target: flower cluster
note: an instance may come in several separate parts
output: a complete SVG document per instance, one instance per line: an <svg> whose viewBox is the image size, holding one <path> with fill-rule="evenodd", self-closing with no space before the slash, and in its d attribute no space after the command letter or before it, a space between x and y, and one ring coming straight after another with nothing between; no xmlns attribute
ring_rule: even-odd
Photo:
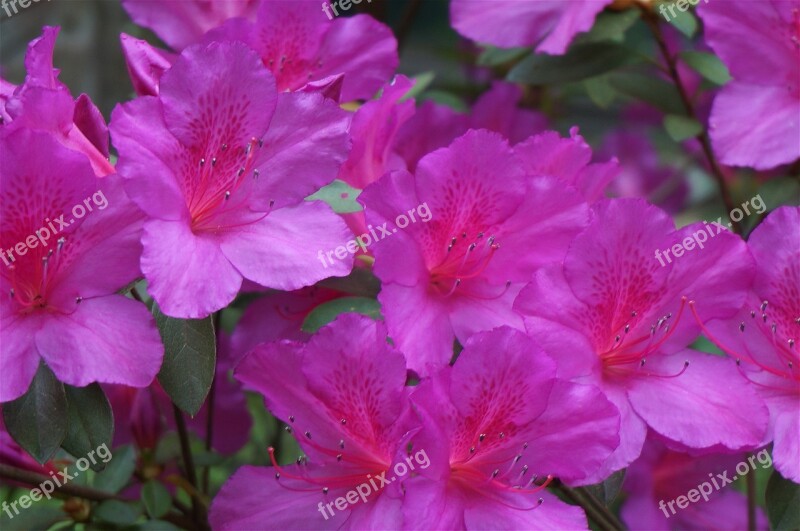
<svg viewBox="0 0 800 531"><path fill-rule="evenodd" d="M121 0L133 22L154 32L168 48L122 33L121 50L135 97L114 107L109 124L87 94L74 98L52 63L59 27L45 26L28 47L22 85L0 80L0 254L0 377L2 477L22 484L33 474L52 474L104 441L133 445L112 453L130 475L109 494L63 490L74 501L64 513L75 522L109 523L109 509L91 505L141 481L144 510L125 525L163 519L188 529L587 529L592 523L603 529L767 528L767 514L735 489L691 490L742 463L775 468L765 507L800 481L800 206L768 193L800 174L800 0L712 0L682 13L667 27L650 2L618 0L450 0L450 25L461 37L471 103L456 106L423 79L397 74L413 5L398 32L380 20L378 2L363 3L346 16L326 17L317 0ZM762 210L734 216L735 206L757 189ZM638 24L650 47L630 43L625 31ZM90 209L97 196L105 205L92 214L63 219L80 206ZM187 493L193 507L180 502L160 483L171 483ZM723 203L731 224L704 222ZM660 250L689 247L695 250L659 260ZM346 249L342 259L320 260L324 250ZM92 489L113 488L100 471ZM602 130L616 109L617 128ZM40 233L58 219L49 241Z"/></svg>

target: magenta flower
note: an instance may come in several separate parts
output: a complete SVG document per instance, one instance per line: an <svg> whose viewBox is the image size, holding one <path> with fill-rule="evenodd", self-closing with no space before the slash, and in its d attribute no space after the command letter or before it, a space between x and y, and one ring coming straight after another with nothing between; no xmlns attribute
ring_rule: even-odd
<svg viewBox="0 0 800 531"><path fill-rule="evenodd" d="M236 17L244 17L253 18L262 0L184 0L163 2L158 0L122 0L123 7L137 24L152 30L166 43L178 51L199 41L206 32L222 24L225 20Z"/></svg>
<svg viewBox="0 0 800 531"><path fill-rule="evenodd" d="M702 321L733 315L742 305L753 274L752 261L742 239L719 226L696 223L675 231L672 220L662 211L638 199L603 200L594 206L594 220L572 243L563 263L537 271L531 284L523 290L514 307L526 316L527 331L559 364L559 377L597 385L619 408L622 418L620 446L606 464L600 478L627 465L639 456L648 426L664 438L694 448L726 447L732 450L761 444L766 428L766 407L731 361L687 349L701 330L692 314Z"/></svg>
<svg viewBox="0 0 800 531"><path fill-rule="evenodd" d="M118 107L113 114L111 130L120 154L118 170L124 178L128 194L149 217L144 226L142 270L149 284L148 290L166 314L178 317L203 317L224 307L236 297L244 277L272 289L294 290L330 276L345 276L353 266L351 258L326 266L317 259L317 251L334 248L350 238L344 223L322 202L304 202L304 198L332 180L346 155L348 114L318 94L277 94L273 76L261 66L260 58L242 43L216 43L188 48L162 77L159 97L143 97Z"/></svg>
<svg viewBox="0 0 800 531"><path fill-rule="evenodd" d="M444 368L420 385L411 395L424 428L411 439L412 451L425 451L432 465L405 482L404 529L585 529L587 525L582 509L563 503L544 489L555 476L570 484L582 484L595 473L618 444L619 416L616 408L595 387L556 380L556 364L523 333L505 327L472 336L453 366Z"/></svg>
<svg viewBox="0 0 800 531"><path fill-rule="evenodd" d="M396 217L422 204L426 204L432 216L428 222L413 222L370 247L375 256L375 273L383 283L379 297L392 339L406 355L410 368L422 374L447 364L452 356L454 339L464 342L471 334L506 324L522 330L522 319L510 308L515 296L539 266L561 260L570 241L586 225L588 209L578 193L555 177L526 175L521 162L507 142L499 135L485 131L470 131L448 147L431 153L420 161L414 176L405 171L388 174L366 189L359 198L365 208L367 222L374 227L395 226Z"/></svg>
<svg viewBox="0 0 800 531"><path fill-rule="evenodd" d="M24 84L17 87L3 80L0 90L0 123L4 124L7 131L23 128L50 133L60 144L87 156L97 176L101 177L116 172L108 160L108 131L101 113L85 93L74 101L68 88L57 79L59 71L53 67L53 53L59 28L45 26L41 37L33 40L29 45L25 61L27 75Z"/></svg>
<svg viewBox="0 0 800 531"><path fill-rule="evenodd" d="M797 344L800 339L800 236L797 229L800 224L800 207L784 207L775 211L751 234L748 245L757 265L757 274L746 304L738 314L728 319L708 323L707 335L740 363L740 368L766 402L770 412L770 425L771 437L774 441L773 454L776 468L783 476L800 483L800 420L797 413L800 408L800 357Z"/></svg>
<svg viewBox="0 0 800 531"><path fill-rule="evenodd" d="M241 18L230 20L207 36L206 41L242 41L258 52L264 64L276 76L278 91L297 91L310 84L325 83L338 76L344 75L340 98L342 102L371 98L392 76L398 65L397 41L388 27L366 15L329 19L320 10L320 2L313 0L270 0L261 2L255 23Z"/></svg>
<svg viewBox="0 0 800 531"><path fill-rule="evenodd" d="M334 507L336 500L363 483L383 480L392 463L405 453L404 443L411 421L405 398L406 367L402 354L387 343L385 326L362 316L347 314L321 330L307 343L284 341L259 346L242 361L235 374L241 382L264 395L267 409L286 423L307 456L290 465L278 465L271 448L272 468L246 466L238 470L217 495L211 507L210 521L214 529L252 529L268 527L277 529L364 528L398 528L402 521L401 504L398 482L375 491L342 509Z"/></svg>
<svg viewBox="0 0 800 531"><path fill-rule="evenodd" d="M697 8L705 26L705 39L730 70L733 80L723 87L715 99L709 123L710 134L715 150L724 164L765 169L792 162L800 158L800 50L800 0L767 0L751 3L722 0L715 2L701 3ZM743 40L749 43L744 50L741 45Z"/></svg>
<svg viewBox="0 0 800 531"><path fill-rule="evenodd" d="M137 39L122 32L120 36L120 41L127 69L134 89L138 96L157 96L159 83L162 76L170 68L177 58L177 55L171 53L152 46L145 41Z"/></svg>
<svg viewBox="0 0 800 531"><path fill-rule="evenodd" d="M464 36L479 42L507 48L512 47L535 46L537 52L560 56L566 51L573 38L579 33L588 31L593 26L596 15L614 0L452 0L450 7L451 22L453 27Z"/></svg>
<svg viewBox="0 0 800 531"><path fill-rule="evenodd" d="M126 197L117 176L97 179L85 155L65 148L48 134L24 129L3 132L0 144L3 160L0 191L3 223L0 227L0 246L3 263L0 267L0 332L3 352L0 358L0 403L24 395L42 359L61 381L77 387L97 381L143 387L151 382L161 366L163 348L152 317L145 306L117 293L140 275L138 264L140 252L141 214Z"/></svg>

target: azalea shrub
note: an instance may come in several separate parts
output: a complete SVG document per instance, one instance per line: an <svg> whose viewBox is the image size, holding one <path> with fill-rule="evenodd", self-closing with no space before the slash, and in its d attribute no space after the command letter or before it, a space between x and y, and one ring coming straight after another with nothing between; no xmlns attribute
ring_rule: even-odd
<svg viewBox="0 0 800 531"><path fill-rule="evenodd" d="M63 82L55 59L61 27L42 23L24 51L24 76L0 81L0 212L0 524L3 529L182 529L201 530L320 529L787 530L800 528L800 87L800 0L367 0L120 0L128 18L113 57L129 74L110 114ZM4 26L51 8L3 0Z"/></svg>

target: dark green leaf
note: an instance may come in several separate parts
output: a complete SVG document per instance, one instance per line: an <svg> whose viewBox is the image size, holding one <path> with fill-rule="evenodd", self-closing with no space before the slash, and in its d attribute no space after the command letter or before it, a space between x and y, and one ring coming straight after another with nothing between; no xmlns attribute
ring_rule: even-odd
<svg viewBox="0 0 800 531"><path fill-rule="evenodd" d="M106 500L98 505L92 512L93 517L98 520L120 526L124 526L132 524L137 520L141 513L139 509L131 504L116 500Z"/></svg>
<svg viewBox="0 0 800 531"><path fill-rule="evenodd" d="M795 205L800 202L800 184L796 177L773 177L761 185L758 190L758 195L760 202L755 208L762 211L768 206L771 211L783 205Z"/></svg>
<svg viewBox="0 0 800 531"><path fill-rule="evenodd" d="M156 321L165 349L164 361L158 376L159 382L175 404L182 410L193 416L199 411L210 389L215 373L216 345L214 329L211 316L204 319L179 319L165 316L156 305L153 309Z"/></svg>
<svg viewBox="0 0 800 531"><path fill-rule="evenodd" d="M531 51L529 47L513 48L498 48L489 46L482 51L477 60L477 65L482 66L491 67L503 65L511 62L515 62Z"/></svg>
<svg viewBox="0 0 800 531"><path fill-rule="evenodd" d="M77 458L82 458L102 446L111 448L114 424L112 409L100 385L95 383L83 388L65 386L65 390L68 407L68 432L62 446L65 450ZM100 461L93 463L89 460L91 468L97 471L102 470L106 465Z"/></svg>
<svg viewBox="0 0 800 531"><path fill-rule="evenodd" d="M508 80L534 85L560 84L587 79L610 71L639 60L636 54L628 48L612 43L594 43L575 46L571 47L565 55L559 56L553 56L538 54L531 55L522 61L512 69L508 76Z"/></svg>
<svg viewBox="0 0 800 531"><path fill-rule="evenodd" d="M27 509L23 509L18 503L15 507L18 512L18 515L12 507L9 510L13 518L9 518L6 511L0 511L0 528L4 531L28 531L36 529L47 529L61 521L68 519L61 507L64 503L58 501L55 497L50 500L42 500L35 502ZM19 496L7 500L10 505L19 498Z"/></svg>
<svg viewBox="0 0 800 531"><path fill-rule="evenodd" d="M616 92L610 84L607 76L598 76L584 81L584 85L591 100L600 108L605 109L610 106L614 99Z"/></svg>
<svg viewBox="0 0 800 531"><path fill-rule="evenodd" d="M166 521L160 520L148 520L136 528L140 531L179 531L182 529Z"/></svg>
<svg viewBox="0 0 800 531"><path fill-rule="evenodd" d="M688 139L695 137L703 131L703 125L693 119L685 116L677 115L667 115L664 119L664 126L667 132L672 139L677 142L682 142Z"/></svg>
<svg viewBox="0 0 800 531"><path fill-rule="evenodd" d="M354 295L371 298L375 298L380 290L380 282L369 269L361 268L354 268L352 272L346 277L333 277L323 280L317 285Z"/></svg>
<svg viewBox="0 0 800 531"><path fill-rule="evenodd" d="M362 314L375 319L381 318L380 305L377 300L371 298L361 297L346 297L333 300L320 305L310 312L304 321L302 328L305 332L314 333L322 327L331 322L339 315L343 313L353 312Z"/></svg>
<svg viewBox="0 0 800 531"><path fill-rule="evenodd" d="M585 487L595 498L606 506L610 506L614 501L620 492L625 476L625 469L623 469L614 473L601 483Z"/></svg>
<svg viewBox="0 0 800 531"><path fill-rule="evenodd" d="M676 8L672 11L676 12L676 16L671 16L668 20L672 25L687 37L691 39L697 32L699 25L695 15L690 11L682 12ZM667 5L675 5L675 2L665 2L665 10Z"/></svg>
<svg viewBox="0 0 800 531"><path fill-rule="evenodd" d="M362 211L363 207L356 201L361 191L340 180L335 180L330 184L322 188L314 194L308 197L307 200L321 200L327 204L337 213L350 213Z"/></svg>
<svg viewBox="0 0 800 531"><path fill-rule="evenodd" d="M684 51L679 55L687 65L709 81L719 86L724 85L732 79L728 69L716 55L712 53L693 51Z"/></svg>
<svg viewBox="0 0 800 531"><path fill-rule="evenodd" d="M647 103L667 113L674 114L680 114L685 111L678 92L674 85L653 76L629 73L615 73L610 78L610 83L617 91L630 97Z"/></svg>
<svg viewBox="0 0 800 531"><path fill-rule="evenodd" d="M129 445L125 445L114 449L112 459L108 462L106 467L103 471L96 474L92 486L97 489L112 493L117 493L125 487L132 476L135 468L136 460L135 450Z"/></svg>
<svg viewBox="0 0 800 531"><path fill-rule="evenodd" d="M67 433L67 404L63 385L44 363L40 363L38 370L27 392L18 399L3 404L3 416L7 430L14 440L35 459L42 464L48 461L60 447Z"/></svg>
<svg viewBox="0 0 800 531"><path fill-rule="evenodd" d="M766 488L766 508L771 528L775 531L786 531L800 529L800 486L784 478L775 470L772 474Z"/></svg>
<svg viewBox="0 0 800 531"><path fill-rule="evenodd" d="M607 41L618 42L623 42L625 37L625 32L640 18L639 11L635 9L631 9L620 12L602 12L597 18L591 30L587 33L578 36L575 41L575 45L590 43Z"/></svg>
<svg viewBox="0 0 800 531"><path fill-rule="evenodd" d="M153 518L159 518L166 515L172 505L172 499L168 490L160 483L154 480L150 480L143 485L141 495L141 499L148 515Z"/></svg>

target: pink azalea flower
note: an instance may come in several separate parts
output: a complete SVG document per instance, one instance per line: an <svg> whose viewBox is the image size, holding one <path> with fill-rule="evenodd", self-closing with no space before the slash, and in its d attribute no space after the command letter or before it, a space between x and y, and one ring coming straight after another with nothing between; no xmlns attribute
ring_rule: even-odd
<svg viewBox="0 0 800 531"><path fill-rule="evenodd" d="M188 46L197 43L207 31L218 26L228 19L236 17L244 17L253 18L262 0L182 0L165 2L158 0L123 0L122 5L131 17L137 24L152 30L165 42L174 49L179 51Z"/></svg>
<svg viewBox="0 0 800 531"><path fill-rule="evenodd" d="M556 476L570 484L583 484L586 478L594 474L618 443L619 413L597 388L556 379L556 364L522 332L504 327L470 337L454 366L444 368L418 386L411 396L424 428L411 439L412 451L425 451L432 465L405 482L404 529L586 529L587 523L582 509L564 503L543 488Z"/></svg>
<svg viewBox="0 0 800 531"><path fill-rule="evenodd" d="M430 363L437 370L452 358L454 338L464 342L471 334L506 324L522 329L522 319L510 309L514 298L538 267L562 259L569 242L587 223L587 206L576 191L555 177L527 175L514 151L500 135L481 130L468 132L448 147L431 153L420 161L415 176L405 171L388 174L366 189L358 199L365 206L367 222L374 227L395 226L395 217L425 203L432 216L427 223L417 221L385 237L370 247L375 256L375 273L383 283L379 297L391 336L407 357L410 368L425 374Z"/></svg>
<svg viewBox="0 0 800 531"><path fill-rule="evenodd" d="M157 96L159 83L162 76L170 68L177 58L177 55L155 47L143 40L137 39L122 32L120 39L122 49L127 69L136 94L140 96Z"/></svg>
<svg viewBox="0 0 800 531"><path fill-rule="evenodd" d="M0 402L12 400L25 393L42 359L62 382L81 387L96 381L143 387L151 382L161 366L163 348L152 317L145 306L117 293L140 275L138 262L141 251L141 214L126 197L116 175L97 179L85 155L65 148L48 134L23 129L3 132L0 144L3 160L1 180L2 218L0 241L3 263L0 267L0 332L4 352L0 359ZM83 217L76 213L77 205L83 208ZM94 210L87 213L87 204L93 205Z"/></svg>
<svg viewBox="0 0 800 531"><path fill-rule="evenodd" d="M800 420L797 413L800 409L800 356L797 343L800 339L800 235L800 207L783 207L773 212L751 235L748 246L757 263L757 274L746 304L738 314L728 319L708 323L707 335L740 363L740 368L766 402L770 412L770 432L774 443L773 454L776 468L783 476L800 483Z"/></svg>
<svg viewBox="0 0 800 531"><path fill-rule="evenodd" d="M724 164L766 169L795 161L800 157L800 0L768 0L744 3L727 0L699 4L698 13L705 24L705 39L730 70L733 80L721 89L714 102L709 123L710 134L715 150ZM742 41L748 42L748 47L742 48Z"/></svg>
<svg viewBox="0 0 800 531"><path fill-rule="evenodd" d="M536 52L559 55L564 53L575 36L579 33L588 31L593 26L596 15L614 0L452 0L450 7L451 23L456 30L466 37L479 42L507 48L513 47L536 46Z"/></svg>
<svg viewBox="0 0 800 531"><path fill-rule="evenodd" d="M667 214L639 199L604 200L594 205L594 220L572 243L562 264L540 269L515 302L515 308L526 316L526 330L559 362L559 376L596 385L616 404L622 415L621 442L617 451L610 457L598 479L630 464L640 453L648 426L663 438L694 448L720 447L734 449L753 447L762 441L766 428L766 407L730 360L686 349L701 331L692 314L702 321L733 315L742 305L753 274L752 261L742 239L721 227L696 223L677 230ZM668 261L657 258L663 249L679 249Z"/></svg>
<svg viewBox="0 0 800 531"><path fill-rule="evenodd" d="M53 53L59 28L45 26L41 37L30 42L25 60L27 75L24 84L17 87L4 81L0 98L0 123L4 124L8 131L25 128L49 133L64 146L84 154L90 161L98 177L115 173L114 167L108 162L108 131L101 113L85 93L74 101L68 88L57 79L59 71L53 68Z"/></svg>
<svg viewBox="0 0 800 531"><path fill-rule="evenodd" d="M144 225L142 267L151 294L165 313L178 317L203 317L226 306L235 298L245 278L274 289L294 290L330 276L345 276L353 266L351 257L326 267L317 259L317 251L334 248L350 238L343 222L322 202L307 202L303 199L332 180L346 155L348 114L319 94L277 94L274 78L262 65L257 55L241 43L216 43L188 48L162 78L158 97L143 97L118 107L113 114L111 130L120 155L118 168L131 198L149 216Z"/></svg>
<svg viewBox="0 0 800 531"><path fill-rule="evenodd" d="M668 449L654 437L648 437L641 455L626 471L623 487L626 497L621 513L623 521L633 531L659 531L682 530L703 531L711 529L723 531L736 531L748 528L746 496L732 486L726 487L726 481L718 476L733 480L737 476L736 465L746 461L747 454L713 454L697 456ZM682 509L674 503L670 507L668 503L701 488L706 495ZM769 465L769 454L761 450L753 461L757 469ZM761 508L757 508L757 529L765 531L769 528L766 518ZM715 482L721 489L714 488Z"/></svg>
<svg viewBox="0 0 800 531"><path fill-rule="evenodd" d="M306 343L287 341L261 345L252 351L237 368L236 375L247 386L263 394L269 411L286 423L307 456L290 465L278 465L271 448L272 468L248 466L240 468L223 487L211 506L210 521L214 529L274 528L287 529L354 528L398 528L402 520L399 482L372 493L366 501L349 504L345 510L328 509L326 505L371 479L382 477L405 450L404 443L411 419L406 404L406 369L403 355L387 343L384 325L364 317L346 313L322 330Z"/></svg>

